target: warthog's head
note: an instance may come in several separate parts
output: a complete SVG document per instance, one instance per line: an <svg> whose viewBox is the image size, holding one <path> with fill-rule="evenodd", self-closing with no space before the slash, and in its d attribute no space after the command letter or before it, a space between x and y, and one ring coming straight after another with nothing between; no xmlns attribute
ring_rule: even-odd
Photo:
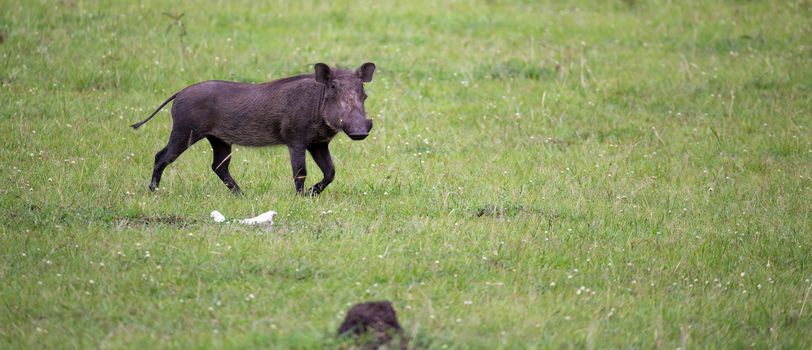
<svg viewBox="0 0 812 350"><path fill-rule="evenodd" d="M339 69L332 70L327 64L317 63L314 68L316 81L325 85L323 112L323 117L328 126L336 130L341 130L354 140L363 140L368 136L373 124L371 119L367 119L364 104L367 97L362 83L371 82L376 66L372 63L365 63L354 71Z"/></svg>

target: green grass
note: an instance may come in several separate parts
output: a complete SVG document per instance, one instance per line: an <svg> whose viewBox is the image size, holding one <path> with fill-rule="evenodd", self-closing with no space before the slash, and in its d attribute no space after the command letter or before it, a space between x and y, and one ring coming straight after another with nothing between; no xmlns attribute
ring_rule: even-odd
<svg viewBox="0 0 812 350"><path fill-rule="evenodd" d="M354 1L330 5L319 2L173 2L15 1L0 1L0 133L4 142L0 155L5 170L0 177L0 348L315 348L350 347L333 336L348 306L364 300L390 299L417 348L808 348L812 342L812 131L812 4L808 1L515 1L458 1L452 2ZM167 169L159 193L146 191L154 154L165 144L172 123L166 110L136 133L127 125L143 119L170 94L197 81L213 79L259 82L310 71L316 61L355 67L368 60L379 66L365 106L376 122L371 138L357 143L340 134L331 145L338 178L318 199L295 196L286 148L236 149L230 169L247 196L233 197L209 169L211 150L206 142L198 143ZM208 213L216 209L235 219L274 209L280 213L272 230L212 223ZM309 186L321 177L316 165L308 158ZM183 14L183 36L177 21L161 13Z"/></svg>

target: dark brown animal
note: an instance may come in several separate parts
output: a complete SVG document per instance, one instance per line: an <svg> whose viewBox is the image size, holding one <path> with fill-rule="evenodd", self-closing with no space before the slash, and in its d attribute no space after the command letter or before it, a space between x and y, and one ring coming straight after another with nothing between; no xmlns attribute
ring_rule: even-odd
<svg viewBox="0 0 812 350"><path fill-rule="evenodd" d="M341 130L354 140L362 140L367 137L372 127L372 120L367 119L364 104L366 98L363 83L371 81L376 67L373 63L365 63L355 70L333 69L322 63L314 65L315 74L295 76L261 84L249 84L221 81L208 81L189 86L169 98L147 119L131 126L136 129L154 117L165 105L174 100L172 108L173 127L167 145L155 155L155 162L149 190L153 191L158 188L164 168L174 161L189 147L203 138L207 138L213 149L212 169L230 190L236 193L242 192L229 172L232 144L256 147L286 144L290 154L294 184L297 192L303 194L306 175L305 150L309 151L324 176L322 180L311 187L306 193L315 195L323 191L334 180L335 170L327 144Z"/></svg>
<svg viewBox="0 0 812 350"><path fill-rule="evenodd" d="M338 336L350 334L358 338L368 334L370 343L365 345L369 348L375 349L390 342L395 335L400 335L400 348L405 349L407 344L401 327L397 320L396 314L394 309L389 301L377 301L360 303L352 306L338 330Z"/></svg>

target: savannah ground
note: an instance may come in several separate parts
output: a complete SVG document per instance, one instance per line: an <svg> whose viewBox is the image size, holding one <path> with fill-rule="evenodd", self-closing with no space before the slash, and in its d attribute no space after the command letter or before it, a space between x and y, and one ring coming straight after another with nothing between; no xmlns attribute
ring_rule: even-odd
<svg viewBox="0 0 812 350"><path fill-rule="evenodd" d="M812 131L812 3L805 1L636 1L565 2L457 1L448 3L385 1L309 2L172 2L16 1L0 1L0 132L2 136L0 188L0 348L326 348L352 346L333 335L349 305L364 300L391 299L414 346L425 348L809 348L812 343ZM165 144L172 124L167 108L137 132L130 129L176 90L207 79L260 82L311 71L316 61L355 67L368 60L378 65L366 106L376 125L367 141L355 142L340 134L331 145L338 177L319 198L295 196L286 148L236 148L230 170L247 195L234 197L210 169L211 146L200 141L168 168L158 193L146 191L155 153ZM280 213L272 230L213 223L208 214L216 208L230 218L244 218L273 209ZM309 186L322 176L308 155Z"/></svg>

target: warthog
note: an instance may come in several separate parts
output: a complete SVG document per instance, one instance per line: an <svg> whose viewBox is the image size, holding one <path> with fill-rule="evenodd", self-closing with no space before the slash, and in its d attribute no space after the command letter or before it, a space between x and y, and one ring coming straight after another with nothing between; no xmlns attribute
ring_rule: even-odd
<svg viewBox="0 0 812 350"><path fill-rule="evenodd" d="M363 83L371 81L376 67L373 63L365 63L355 70L333 69L321 62L314 65L314 74L300 75L259 84L250 84L222 81L207 81L189 86L173 95L162 104L147 119L131 126L136 129L151 119L167 104L173 100L172 113L173 125L167 145L156 154L152 177L149 189L153 191L158 188L164 169L193 144L205 137L211 144L213 151L212 169L230 190L236 193L242 192L229 172L232 144L256 147L286 144L290 154L294 184L298 194L319 194L334 180L335 172L328 145L340 130L354 140L364 140L372 129L372 121L366 117L364 102L366 98ZM304 182L307 175L305 157L307 149L323 174L323 179L304 192Z"/></svg>

